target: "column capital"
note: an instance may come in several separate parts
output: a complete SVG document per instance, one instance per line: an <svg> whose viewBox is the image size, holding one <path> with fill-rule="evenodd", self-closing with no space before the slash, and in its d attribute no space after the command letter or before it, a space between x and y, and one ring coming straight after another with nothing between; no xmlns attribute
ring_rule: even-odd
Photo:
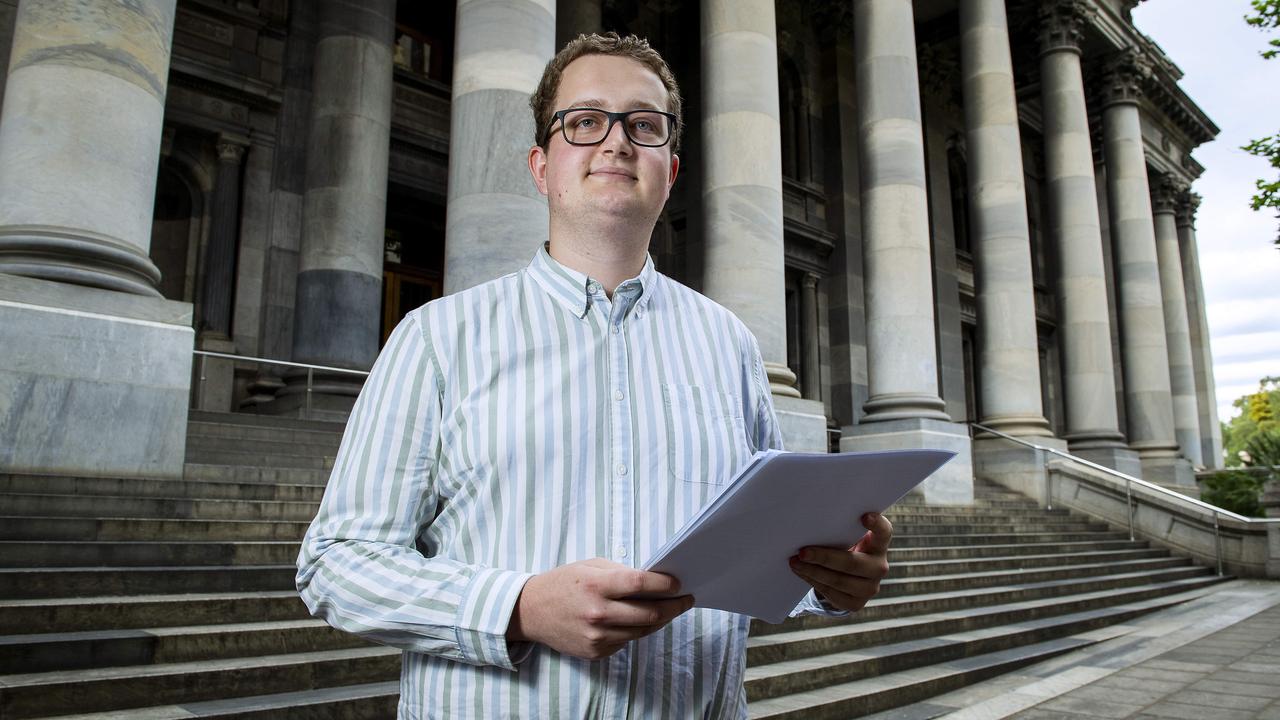
<svg viewBox="0 0 1280 720"><path fill-rule="evenodd" d="M1180 196L1187 190L1186 186L1170 176L1165 174L1156 174L1151 177L1151 192L1152 211L1156 214L1175 212Z"/></svg>
<svg viewBox="0 0 1280 720"><path fill-rule="evenodd" d="M821 278L816 274L811 272L805 272L801 279L801 284L804 289L815 289Z"/></svg>
<svg viewBox="0 0 1280 720"><path fill-rule="evenodd" d="M1179 196L1176 208L1177 227L1189 227L1194 229L1196 213L1201 202L1201 196L1194 192L1186 191Z"/></svg>
<svg viewBox="0 0 1280 720"><path fill-rule="evenodd" d="M1151 73L1151 61L1140 51L1132 48L1115 54L1105 62L1101 96L1104 107L1122 103L1136 104L1141 98L1143 94L1142 86Z"/></svg>
<svg viewBox="0 0 1280 720"><path fill-rule="evenodd" d="M1083 29L1095 12L1085 0L1051 0L1040 4L1039 13L1040 53L1045 54L1058 51L1080 52Z"/></svg>
<svg viewBox="0 0 1280 720"><path fill-rule="evenodd" d="M220 163L238 165L241 161L250 141L243 136L225 133L220 133L215 144Z"/></svg>

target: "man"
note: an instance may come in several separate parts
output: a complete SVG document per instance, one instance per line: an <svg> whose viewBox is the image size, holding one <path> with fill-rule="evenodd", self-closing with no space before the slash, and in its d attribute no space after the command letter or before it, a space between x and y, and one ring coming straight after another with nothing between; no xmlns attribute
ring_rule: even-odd
<svg viewBox="0 0 1280 720"><path fill-rule="evenodd" d="M325 497L299 557L298 589L311 610L337 627L405 650L399 710L401 718L472 717L745 717L744 663L749 617L693 607L672 577L634 569L714 496L756 450L782 444L755 338L730 312L656 272L646 252L651 232L678 173L679 90L665 63L642 39L611 34L575 39L550 62L532 102L538 136L527 158L534 183L549 198L549 242L524 270L428 304L409 314L389 339L353 411ZM867 516L868 533L855 549L806 548L791 563L816 588L795 612L840 613L862 607L884 577L891 526L882 516ZM652 600L628 600L640 592L664 597Z"/></svg>

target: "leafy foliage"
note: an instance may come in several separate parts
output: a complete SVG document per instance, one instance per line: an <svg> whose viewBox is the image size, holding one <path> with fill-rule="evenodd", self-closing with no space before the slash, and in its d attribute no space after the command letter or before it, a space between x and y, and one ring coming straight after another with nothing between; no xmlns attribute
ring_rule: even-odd
<svg viewBox="0 0 1280 720"><path fill-rule="evenodd" d="M1201 488L1201 500L1229 511L1248 517L1264 517L1264 511L1261 505L1261 498L1266 481L1266 475L1242 470L1224 470L1199 477Z"/></svg>
<svg viewBox="0 0 1280 720"><path fill-rule="evenodd" d="M1265 377L1260 380L1258 391L1241 397L1233 402L1233 406L1242 411L1228 423L1223 423L1223 441L1226 454L1225 463L1229 466L1249 466L1274 468L1280 464L1280 377Z"/></svg>
<svg viewBox="0 0 1280 720"><path fill-rule="evenodd" d="M1263 178L1257 179L1255 183L1257 192L1251 199L1250 206L1255 212L1268 207L1277 211L1277 218L1280 218L1280 133L1254 140L1241 148L1247 152L1268 162L1278 174L1276 179L1269 181ZM1280 0L1252 0L1251 5L1255 14L1245 15L1245 21L1250 25L1266 31L1274 31L1280 28ZM1268 43L1268 49L1260 52L1263 59L1271 59L1280 55L1280 38L1272 37ZM1280 248L1280 234L1273 242Z"/></svg>

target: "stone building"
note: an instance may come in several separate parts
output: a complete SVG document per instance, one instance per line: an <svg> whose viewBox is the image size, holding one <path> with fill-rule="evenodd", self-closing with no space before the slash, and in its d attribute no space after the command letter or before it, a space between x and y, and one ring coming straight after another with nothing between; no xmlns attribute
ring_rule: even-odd
<svg viewBox="0 0 1280 720"><path fill-rule="evenodd" d="M579 32L607 29L647 36L673 66L686 98L682 173L654 235L651 253L661 270L733 309L758 336L791 448L948 447L961 455L925 492L932 502L966 502L974 475L1035 474L1024 457L971 422L1190 491L1192 467L1218 464L1221 452L1195 229L1195 149L1218 129L1178 86L1179 68L1131 24L1132 0L469 0L446 2L235 0L0 0L0 372L0 463L14 471L178 476L188 407L282 415L341 416L359 387L359 376L324 369L367 370L394 323L416 305L523 266L546 235L546 209L523 165L534 131L527 98L554 49ZM320 367L270 366L255 357Z"/></svg>

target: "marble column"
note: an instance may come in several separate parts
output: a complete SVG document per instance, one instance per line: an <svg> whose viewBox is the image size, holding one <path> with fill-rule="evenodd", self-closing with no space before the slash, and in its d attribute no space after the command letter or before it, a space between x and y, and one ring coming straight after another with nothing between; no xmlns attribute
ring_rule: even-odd
<svg viewBox="0 0 1280 720"><path fill-rule="evenodd" d="M911 0L854 0L854 20L859 152L861 163L862 227L866 281L869 399L865 406L866 416L841 440L841 449L873 449L897 447L942 447L956 450L960 455L926 482L923 489L927 502L964 503L972 501L972 461L966 426L951 421L939 396L928 210L914 20Z"/></svg>
<svg viewBox="0 0 1280 720"><path fill-rule="evenodd" d="M803 374L801 380L804 398L811 400L822 401L820 342L820 322L817 287L820 278L815 274L806 272L801 279L800 293L801 330L803 341Z"/></svg>
<svg viewBox="0 0 1280 720"><path fill-rule="evenodd" d="M362 371L371 367L378 351L392 95L392 41L395 13L395 0L322 0L319 10L308 146L302 232L296 290L293 361ZM360 384L345 378L335 378L317 389L313 409L342 413L349 409ZM306 392L297 377L280 393L285 399Z"/></svg>
<svg viewBox="0 0 1280 720"><path fill-rule="evenodd" d="M1039 358L1029 231L1016 98L1004 0L960 0L961 68L965 116L970 213L975 264L979 343L977 360L983 424L1009 434L1023 436L1052 436L1041 405Z"/></svg>
<svg viewBox="0 0 1280 720"><path fill-rule="evenodd" d="M703 292L740 317L757 337L774 394L798 398L795 375L787 367L781 151L775 17L772 0L702 0L703 187L702 192L706 248Z"/></svg>
<svg viewBox="0 0 1280 720"><path fill-rule="evenodd" d="M219 161L211 203L210 231L205 253L201 305L200 331L213 335L222 340L229 340L231 335L232 292L236 259L238 229L240 221L241 166L247 144L244 138L232 138L224 135L219 137L216 144Z"/></svg>
<svg viewBox="0 0 1280 720"><path fill-rule="evenodd" d="M548 235L547 203L531 180L526 163L527 152L535 141L535 129L528 103L546 64L555 53L555 0L458 0L452 94L444 291L454 293L525 267Z"/></svg>
<svg viewBox="0 0 1280 720"><path fill-rule="evenodd" d="M141 0L127 4L102 0L24 0L19 4L0 127L0 272L159 297L159 272L148 256L176 0Z"/></svg>
<svg viewBox="0 0 1280 720"><path fill-rule="evenodd" d="M193 340L191 304L164 300L155 286L161 278L149 252L176 0L23 0L18 6L0 126L0 350L0 458L6 472L70 476L181 478L191 380Z"/></svg>
<svg viewBox="0 0 1280 720"><path fill-rule="evenodd" d="M1089 16L1089 5L1081 0L1057 0L1045 3L1040 10L1040 64L1045 146L1045 190L1049 215L1047 231L1056 250L1058 297L1058 331L1065 405L1065 437L1073 453L1135 476L1141 471L1136 454L1127 448L1119 428L1106 277L1095 174L1081 63L1081 31Z"/></svg>
<svg viewBox="0 0 1280 720"><path fill-rule="evenodd" d="M1145 74L1149 71L1141 55L1129 51L1110 59L1103 84L1103 135L1107 193L1115 258L1124 388L1129 446L1139 453L1144 479L1161 484L1195 486L1189 463L1179 458L1175 431L1166 328L1149 184L1138 103Z"/></svg>
<svg viewBox="0 0 1280 720"><path fill-rule="evenodd" d="M1195 228L1195 215L1201 198L1193 193L1185 193L1179 199L1176 218L1186 295L1200 434L1201 456L1205 466L1211 468L1222 468L1222 440L1216 400L1216 386L1213 374L1213 363Z"/></svg>
<svg viewBox="0 0 1280 720"><path fill-rule="evenodd" d="M1183 189L1176 186L1171 178L1162 178L1153 188L1152 207L1163 304L1176 440L1183 455L1196 467L1204 467L1201 449L1199 421L1186 294L1175 211L1178 198Z"/></svg>

